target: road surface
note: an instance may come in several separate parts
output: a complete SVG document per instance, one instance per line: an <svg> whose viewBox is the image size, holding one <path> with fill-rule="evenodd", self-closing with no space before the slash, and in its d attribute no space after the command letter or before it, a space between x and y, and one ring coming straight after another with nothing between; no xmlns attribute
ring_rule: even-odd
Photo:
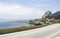
<svg viewBox="0 0 60 38"><path fill-rule="evenodd" d="M34 29L25 31L12 33L1 35L0 34L0 38L60 38L60 23L56 24L53 24L45 27Z"/></svg>

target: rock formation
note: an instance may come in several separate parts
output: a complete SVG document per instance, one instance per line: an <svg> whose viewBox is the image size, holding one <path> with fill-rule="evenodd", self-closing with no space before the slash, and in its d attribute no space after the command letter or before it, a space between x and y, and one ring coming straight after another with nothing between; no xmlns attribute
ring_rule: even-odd
<svg viewBox="0 0 60 38"><path fill-rule="evenodd" d="M51 11L47 11L47 13L46 11L42 18L47 18L51 19L52 18L56 19L60 19L60 11L56 11L58 12L52 14Z"/></svg>
<svg viewBox="0 0 60 38"><path fill-rule="evenodd" d="M57 11L57 12L51 15L50 17L56 19L60 19L60 11Z"/></svg>
<svg viewBox="0 0 60 38"><path fill-rule="evenodd" d="M51 14L51 11L49 11L45 12L45 13L42 17L42 18L46 18L50 16L51 16L52 12Z"/></svg>

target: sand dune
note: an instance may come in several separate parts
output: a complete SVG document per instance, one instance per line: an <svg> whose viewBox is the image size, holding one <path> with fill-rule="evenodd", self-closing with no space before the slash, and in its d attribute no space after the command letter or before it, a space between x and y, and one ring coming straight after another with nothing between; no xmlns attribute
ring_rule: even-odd
<svg viewBox="0 0 60 38"><path fill-rule="evenodd" d="M59 38L60 36L60 23L56 24L53 24L45 27L34 29L25 31L12 33L1 35L0 34L0 38Z"/></svg>

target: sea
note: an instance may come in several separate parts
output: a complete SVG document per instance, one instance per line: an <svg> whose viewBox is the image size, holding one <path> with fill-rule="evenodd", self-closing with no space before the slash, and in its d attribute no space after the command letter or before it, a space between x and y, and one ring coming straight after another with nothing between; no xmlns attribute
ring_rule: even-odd
<svg viewBox="0 0 60 38"><path fill-rule="evenodd" d="M0 22L0 29L4 29L11 28L15 28L25 26L31 26L32 24L25 23L19 22L14 22L6 21L2 21L4 22Z"/></svg>

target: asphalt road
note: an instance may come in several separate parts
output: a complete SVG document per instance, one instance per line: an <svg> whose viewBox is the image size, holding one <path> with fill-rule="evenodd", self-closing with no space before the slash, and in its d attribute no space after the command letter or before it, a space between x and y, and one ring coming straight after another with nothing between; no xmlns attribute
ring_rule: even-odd
<svg viewBox="0 0 60 38"><path fill-rule="evenodd" d="M1 35L0 34L0 38L59 38L60 36L60 23L56 24L55 24L44 27L35 29L25 31L12 33Z"/></svg>

